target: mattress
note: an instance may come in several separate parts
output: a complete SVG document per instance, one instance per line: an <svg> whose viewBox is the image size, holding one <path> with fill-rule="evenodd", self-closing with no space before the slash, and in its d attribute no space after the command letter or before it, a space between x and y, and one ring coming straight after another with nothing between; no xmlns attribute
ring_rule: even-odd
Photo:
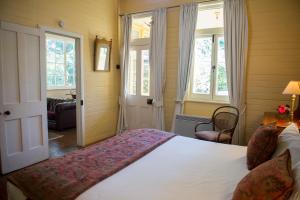
<svg viewBox="0 0 300 200"><path fill-rule="evenodd" d="M135 162L113 175L100 182L89 189L76 198L76 200L141 200L152 200L156 199L163 200L178 200L187 199L191 200L208 199L212 200L231 199L234 190L237 184L248 172L246 164L246 147L208 142L180 136L176 136ZM19 189L8 182L8 195L10 200L21 200L26 198Z"/></svg>

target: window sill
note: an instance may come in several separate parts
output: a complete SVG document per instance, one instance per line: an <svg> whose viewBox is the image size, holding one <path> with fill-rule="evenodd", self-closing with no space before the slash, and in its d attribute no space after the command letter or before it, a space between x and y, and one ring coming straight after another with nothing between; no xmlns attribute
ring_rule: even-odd
<svg viewBox="0 0 300 200"><path fill-rule="evenodd" d="M76 88L47 88L47 91L54 90L76 90Z"/></svg>
<svg viewBox="0 0 300 200"><path fill-rule="evenodd" d="M212 101L206 100L192 99L186 99L185 102L199 103L212 104L219 104L226 105L230 105L230 102L226 101Z"/></svg>

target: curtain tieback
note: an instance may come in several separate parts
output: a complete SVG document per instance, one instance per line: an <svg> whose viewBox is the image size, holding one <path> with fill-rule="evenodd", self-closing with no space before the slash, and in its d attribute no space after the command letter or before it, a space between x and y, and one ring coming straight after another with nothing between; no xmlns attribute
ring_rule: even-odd
<svg viewBox="0 0 300 200"><path fill-rule="evenodd" d="M153 102L154 106L159 107L163 107L163 101L159 101L153 100Z"/></svg>
<svg viewBox="0 0 300 200"><path fill-rule="evenodd" d="M177 104L184 104L184 100L178 100L178 99L174 102Z"/></svg>
<svg viewBox="0 0 300 200"><path fill-rule="evenodd" d="M119 97L119 105L125 105L125 98L122 98L120 95Z"/></svg>

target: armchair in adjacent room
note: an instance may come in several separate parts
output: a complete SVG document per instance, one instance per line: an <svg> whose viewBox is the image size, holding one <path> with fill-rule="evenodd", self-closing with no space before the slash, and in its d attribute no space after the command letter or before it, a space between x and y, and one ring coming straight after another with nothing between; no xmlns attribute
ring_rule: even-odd
<svg viewBox="0 0 300 200"><path fill-rule="evenodd" d="M49 129L53 129L61 131L67 129L76 127L76 100L63 99L51 98L47 98L47 103L48 123L48 127Z"/></svg>

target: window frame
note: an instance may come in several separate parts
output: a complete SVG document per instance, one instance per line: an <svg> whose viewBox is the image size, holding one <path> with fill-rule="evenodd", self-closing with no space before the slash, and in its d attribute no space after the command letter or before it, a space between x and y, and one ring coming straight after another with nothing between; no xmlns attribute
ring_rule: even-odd
<svg viewBox="0 0 300 200"><path fill-rule="evenodd" d="M215 27L217 28L196 29L195 34L195 39L208 36L212 37L212 50L211 55L210 88L210 93L208 94L201 94L193 93L194 69L195 66L194 61L195 61L193 56L193 58L189 81L187 95L185 100L199 102L214 103L229 104L229 95L217 95L216 87L217 85L217 77L218 49L217 38L220 37L224 37L224 27ZM223 6L223 2L219 2L215 4L199 4L198 12L199 11L211 9L224 7ZM227 81L227 85L228 89L230 87L228 82Z"/></svg>
<svg viewBox="0 0 300 200"><path fill-rule="evenodd" d="M150 40L151 34L149 38L141 38L131 39L131 37L130 36L129 51L136 51L136 68L137 66L136 73L136 94L130 94L130 90L129 85L130 85L129 81L130 74L129 76L130 71L128 69L128 81L126 85L126 86L128 90L128 95L130 96L151 97L153 94L153 86L152 82L153 76L153 70L150 65L150 71L149 84L150 82L149 89L149 95L142 95L142 51L144 50L148 50L149 52L149 63L150 61ZM137 14L133 16L133 20L135 18L152 17L152 13L144 13L142 14ZM150 28L150 35L151 33L151 26ZM129 63L130 65L130 60Z"/></svg>
<svg viewBox="0 0 300 200"><path fill-rule="evenodd" d="M194 101L204 102L219 103L229 103L229 96L223 95L217 95L216 93L217 77L216 79L217 71L217 64L218 46L217 41L216 43L218 37L224 37L223 28L212 28L208 29L202 29L196 30L195 37L195 39L203 37L208 37L208 36L212 38L212 45L211 60L210 89L210 93L208 94L199 94L193 93L193 86L194 68L195 66L194 61L194 57L193 60L190 75L189 86L188 91L187 100Z"/></svg>
<svg viewBox="0 0 300 200"><path fill-rule="evenodd" d="M140 38L132 39L131 36L132 38L132 34L131 32L130 39L130 44L135 45L142 45L146 43L149 43L150 45L151 30L151 26L150 28L150 33L149 38ZM134 20L134 19L143 18L151 17L152 18L153 16L151 12L145 12L147 13L134 14L132 17L132 24Z"/></svg>
<svg viewBox="0 0 300 200"><path fill-rule="evenodd" d="M64 86L49 86L48 83L48 71L47 64L48 66L47 55L47 48L46 51L46 66L47 82L46 87L47 85L47 90L72 90L76 89L76 75L77 77L76 70L76 52L75 52L76 46L76 40L72 37L67 37L53 34L49 33L47 33L46 32L45 39L47 43L47 39L58 40L62 40L64 44L67 43L73 43L74 45L74 54L75 54L74 59L74 71L75 69L74 78L74 85L70 86L68 86L66 85L67 77L66 69L67 69L66 55L65 44L63 48L64 56L64 64L63 62L64 68ZM53 62L54 66L56 67L56 62ZM50 61L49 63L51 63Z"/></svg>

